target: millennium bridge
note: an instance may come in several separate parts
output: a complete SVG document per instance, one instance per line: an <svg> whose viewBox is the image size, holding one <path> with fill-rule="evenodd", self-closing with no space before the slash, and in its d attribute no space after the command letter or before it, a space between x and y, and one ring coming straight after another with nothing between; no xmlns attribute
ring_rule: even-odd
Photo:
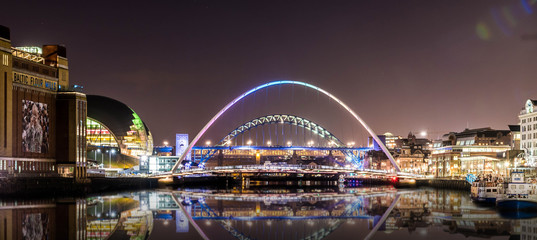
<svg viewBox="0 0 537 240"><path fill-rule="evenodd" d="M333 175L337 178L345 178L359 175L369 177L374 176L414 178L423 177L418 175L401 172L399 167L392 155L376 134L350 107L333 95L325 90L304 82L283 80L266 83L249 90L235 98L219 111L203 128L185 148L179 159L170 166L169 171L156 176L160 178L181 177L195 177L218 176L231 173L262 173L266 176L277 173L293 174L299 178L303 174L310 175ZM370 147L355 147L353 142L345 143L329 131L312 120L292 114L270 114L257 117L245 122L227 134L218 142L213 145L208 143L203 147L197 143L207 131L226 111L249 95L254 94L262 89L283 85L300 86L314 90L319 94L323 94L343 108L347 113L363 127L389 160L392 166L392 170L380 170L371 168L371 163L366 161L367 152L374 150ZM246 144L244 139L247 133Z"/></svg>

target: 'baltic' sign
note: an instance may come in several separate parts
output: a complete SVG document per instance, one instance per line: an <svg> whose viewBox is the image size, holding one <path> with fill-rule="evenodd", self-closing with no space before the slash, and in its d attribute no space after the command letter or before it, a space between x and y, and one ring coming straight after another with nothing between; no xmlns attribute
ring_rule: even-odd
<svg viewBox="0 0 537 240"><path fill-rule="evenodd" d="M36 87L46 89L52 90L53 91L57 91L58 87L58 83L55 81L48 80L41 78L29 75L23 73L13 72L13 82Z"/></svg>

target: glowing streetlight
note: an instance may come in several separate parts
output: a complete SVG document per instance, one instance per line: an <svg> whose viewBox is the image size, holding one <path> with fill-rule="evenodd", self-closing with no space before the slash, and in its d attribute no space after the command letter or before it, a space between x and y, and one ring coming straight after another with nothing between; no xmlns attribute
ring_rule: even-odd
<svg viewBox="0 0 537 240"><path fill-rule="evenodd" d="M111 168L111 157L114 153L115 155L115 149L112 149L108 151L109 153L109 168Z"/></svg>
<svg viewBox="0 0 537 240"><path fill-rule="evenodd" d="M271 144L271 141L267 141L267 145L270 146L271 146L272 142Z"/></svg>
<svg viewBox="0 0 537 240"><path fill-rule="evenodd" d="M289 140L287 143L288 146L291 146L292 144L291 140L290 142Z"/></svg>
<svg viewBox="0 0 537 240"><path fill-rule="evenodd" d="M207 142L206 140L206 145L209 146L211 145L211 141L209 139Z"/></svg>
<svg viewBox="0 0 537 240"><path fill-rule="evenodd" d="M168 146L169 142L167 141L165 141L163 142L164 146Z"/></svg>
<svg viewBox="0 0 537 240"><path fill-rule="evenodd" d="M251 139L250 141L249 139L247 142L247 145L251 145L252 143Z"/></svg>
<svg viewBox="0 0 537 240"><path fill-rule="evenodd" d="M425 131L421 131L420 134L421 137L426 137L427 136L427 132Z"/></svg>
<svg viewBox="0 0 537 240"><path fill-rule="evenodd" d="M97 161L97 153L100 153L102 151L99 149L98 148L95 152L95 158L94 156L95 159L93 160Z"/></svg>

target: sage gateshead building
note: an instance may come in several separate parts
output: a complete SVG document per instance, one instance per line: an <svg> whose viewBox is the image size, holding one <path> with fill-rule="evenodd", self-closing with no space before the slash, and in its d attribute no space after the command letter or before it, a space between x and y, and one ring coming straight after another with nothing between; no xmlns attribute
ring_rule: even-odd
<svg viewBox="0 0 537 240"><path fill-rule="evenodd" d="M86 95L75 91L70 86L68 61L65 47L60 45L43 45L42 47L30 46L17 47L12 45L9 27L0 26L0 176L7 177L38 177L57 176L72 177L79 180L86 179Z"/></svg>
<svg viewBox="0 0 537 240"><path fill-rule="evenodd" d="M151 155L153 150L153 140L152 135L148 127L141 119L136 112L125 104L117 100L103 96L93 95L87 95L87 101L88 107L86 124L87 128L86 133L86 137L88 145L87 158L89 162L100 168L114 168L123 169L138 166L140 156Z"/></svg>

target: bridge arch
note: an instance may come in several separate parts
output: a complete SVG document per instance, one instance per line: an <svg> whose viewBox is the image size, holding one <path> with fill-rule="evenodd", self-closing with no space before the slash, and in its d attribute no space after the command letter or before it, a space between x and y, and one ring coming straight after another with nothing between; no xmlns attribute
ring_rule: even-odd
<svg viewBox="0 0 537 240"><path fill-rule="evenodd" d="M283 123L297 126L308 130L322 138L334 143L335 147L346 147L341 140L340 140L327 130L316 123L312 121L295 115L287 114L272 114L274 115L269 115L255 118L243 124L232 131L221 140L216 146L224 146L230 141L237 136L252 129L262 125L278 123Z"/></svg>
<svg viewBox="0 0 537 240"><path fill-rule="evenodd" d="M380 140L375 132L349 107L343 102L333 95L325 90L314 85L307 83L298 81L284 80L276 81L263 84L251 89L240 95L230 102L215 115L194 138L175 164L171 169L171 173L175 172L178 167L182 162L187 154L192 150L192 148L197 142L221 115L238 102L245 97L259 90L272 86L289 84L294 85L299 85L307 87L318 91L329 97L336 102L351 114L368 132L378 144L389 159L397 172L400 172L400 169L393 157L384 144Z"/></svg>

